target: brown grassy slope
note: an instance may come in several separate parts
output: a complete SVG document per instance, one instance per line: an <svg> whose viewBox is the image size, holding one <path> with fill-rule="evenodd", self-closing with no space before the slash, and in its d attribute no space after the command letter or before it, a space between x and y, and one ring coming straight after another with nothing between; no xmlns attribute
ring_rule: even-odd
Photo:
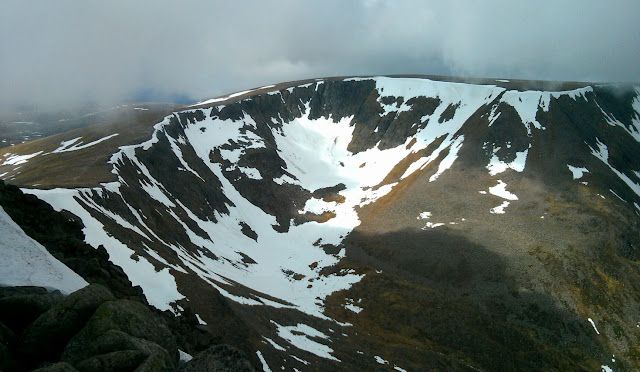
<svg viewBox="0 0 640 372"><path fill-rule="evenodd" d="M91 187L103 182L116 181L111 171L111 166L107 163L111 156L117 151L118 147L142 142L150 138L154 124L159 122L167 115L177 108L176 106L151 107L148 111L132 111L124 112L108 124L98 124L6 148L0 149L0 164L10 154L31 154L43 150L43 154L33 158L28 162L19 167L9 166L0 166L0 174L8 172L3 178L9 182L21 186L36 186L40 188L69 187ZM88 143L115 133L120 134L86 149L60 153L46 154L59 147L61 142L82 136L82 143Z"/></svg>

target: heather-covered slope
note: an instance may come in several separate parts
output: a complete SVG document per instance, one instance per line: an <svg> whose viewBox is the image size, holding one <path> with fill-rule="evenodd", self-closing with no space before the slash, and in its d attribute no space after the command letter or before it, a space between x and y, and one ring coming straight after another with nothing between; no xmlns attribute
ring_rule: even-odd
<svg viewBox="0 0 640 372"><path fill-rule="evenodd" d="M639 89L635 87L574 85L565 91L526 90L514 82L452 82L415 78L380 77L318 80L264 88L202 103L167 116L156 125L151 140L114 149L110 158L111 182L80 188L42 190L26 189L59 210L67 210L82 219L87 244L106 247L110 260L122 267L134 284L141 286L151 305L180 314L187 302L214 335L229 328L215 322L220 292L233 313L252 329L246 338L264 365L299 369L396 367L400 369L598 369L602 365L632 369L640 364L638 341L640 230L640 196ZM60 138L60 145L33 156L9 147L0 169L16 183L41 160L58 163L55 150L73 148L72 138ZM44 182L57 185L54 175Z"/></svg>

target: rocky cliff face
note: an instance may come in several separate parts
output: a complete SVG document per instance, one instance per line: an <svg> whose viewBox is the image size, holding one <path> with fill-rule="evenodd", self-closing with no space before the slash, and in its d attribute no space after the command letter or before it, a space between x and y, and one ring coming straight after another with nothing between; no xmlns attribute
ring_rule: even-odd
<svg viewBox="0 0 640 372"><path fill-rule="evenodd" d="M627 86L566 85L556 90L537 90L534 83L501 81L455 82L415 78L377 78L315 80L269 87L203 102L166 116L155 125L151 140L112 149L107 171L91 170L102 183L85 182L70 188L67 174L73 165L56 160L65 153L88 154L101 142L100 154L109 153L106 139L63 139L26 154L18 145L0 156L0 174L60 210L69 211L83 222L86 244L105 247L111 261L122 268L132 283L141 287L151 306L180 315L188 306L213 335L250 350L255 364L268 368L324 369L392 368L401 369L597 369L604 365L628 370L640 365L639 335L640 183L640 88ZM35 179L40 164L56 164L59 176ZM37 183L68 188L37 189Z"/></svg>

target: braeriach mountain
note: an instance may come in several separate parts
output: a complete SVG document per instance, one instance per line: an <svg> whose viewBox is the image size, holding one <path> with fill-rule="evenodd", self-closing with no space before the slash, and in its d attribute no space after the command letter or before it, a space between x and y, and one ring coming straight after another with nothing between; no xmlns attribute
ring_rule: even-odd
<svg viewBox="0 0 640 372"><path fill-rule="evenodd" d="M132 119L83 128L0 149L0 178L64 213L82 226L85 244L105 250L110 262L121 268L132 285L140 287L149 305L169 318L194 317L213 343L229 344L243 351L256 369L285 370L637 370L640 364L640 85L449 78L408 76L338 77L283 83L250 90L167 111L167 107L143 109Z"/></svg>

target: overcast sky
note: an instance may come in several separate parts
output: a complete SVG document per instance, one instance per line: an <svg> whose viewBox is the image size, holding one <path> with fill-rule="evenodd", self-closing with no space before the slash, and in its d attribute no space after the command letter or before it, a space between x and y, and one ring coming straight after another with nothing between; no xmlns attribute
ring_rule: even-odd
<svg viewBox="0 0 640 372"><path fill-rule="evenodd" d="M414 73L466 76L589 81L640 81L640 0L549 0L521 1L333 0L311 1L295 0L181 1L1 0L0 5L0 106L19 104L68 105L84 101L115 102L136 98L164 99L209 97L271 83L306 78L336 75Z"/></svg>

